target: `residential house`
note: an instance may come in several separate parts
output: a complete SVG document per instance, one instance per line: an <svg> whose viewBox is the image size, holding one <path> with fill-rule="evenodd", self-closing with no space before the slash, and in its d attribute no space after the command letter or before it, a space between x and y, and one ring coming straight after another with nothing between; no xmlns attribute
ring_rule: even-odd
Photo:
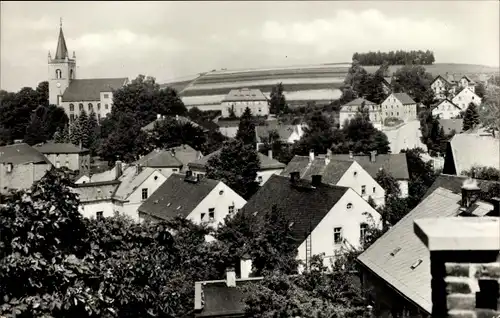
<svg viewBox="0 0 500 318"><path fill-rule="evenodd" d="M88 183L73 184L72 191L78 195L80 202L78 209L79 211L84 217L91 218L110 217L115 216L116 212L113 203L113 196L120 184L120 181L116 180L112 180L108 181L103 181Z"/></svg>
<svg viewBox="0 0 500 318"><path fill-rule="evenodd" d="M80 174L88 174L90 171L90 154L88 149L78 147L70 143L63 143L47 142L34 147L45 156L57 169L64 166L73 171L79 171Z"/></svg>
<svg viewBox="0 0 500 318"><path fill-rule="evenodd" d="M465 111L471 102L477 106L481 104L482 99L477 95L469 88L465 87L467 88L464 88L460 91L453 97L452 102L458 106L462 111Z"/></svg>
<svg viewBox="0 0 500 318"><path fill-rule="evenodd" d="M325 266L331 266L332 262L337 254L342 252L345 247L359 247L366 230L371 219L378 226L380 219L379 213L373 208L351 188L337 186L323 183L321 174L312 176L312 181L300 179L300 172L292 172L290 177L274 175L256 192L239 213L248 213L257 216L259 222L264 222L266 214L277 208L285 214L290 222L289 226L298 248L298 260L305 261L306 267L312 255L325 253L324 262Z"/></svg>
<svg viewBox="0 0 500 318"><path fill-rule="evenodd" d="M432 115L437 117L441 119L453 119L458 117L462 111L462 109L457 105L450 100L448 99L443 99L436 104L432 106Z"/></svg>
<svg viewBox="0 0 500 318"><path fill-rule="evenodd" d="M187 145L180 146L167 149L155 149L135 162L137 164L147 167L160 169L161 171L170 173L184 171L188 169L188 163L196 160L202 158L201 152L199 152Z"/></svg>
<svg viewBox="0 0 500 318"><path fill-rule="evenodd" d="M382 122L384 122L386 118L398 118L406 122L418 119L417 118L417 104L408 94L404 93L391 93L381 104L380 111L381 109Z"/></svg>
<svg viewBox="0 0 500 318"><path fill-rule="evenodd" d="M443 173L454 175L462 175L464 171L468 171L475 166L492 167L496 169L500 169L500 140L490 135L482 135L476 134L463 133L454 135L447 145L445 156L445 160L443 169Z"/></svg>
<svg viewBox="0 0 500 318"><path fill-rule="evenodd" d="M384 77L382 83L383 90L385 95L389 95L390 94L392 90L391 86L393 77L392 76L390 77Z"/></svg>
<svg viewBox="0 0 500 318"><path fill-rule="evenodd" d="M360 107L364 105L368 109L370 121L375 124L380 124L382 121L380 105L362 98L358 98L342 106L339 113L340 128L344 126L346 121L354 118L359 110Z"/></svg>
<svg viewBox="0 0 500 318"><path fill-rule="evenodd" d="M238 117L242 116L247 106L251 111L254 116L265 116L269 115L269 108L268 101L265 95L258 89L241 88L239 89L232 89L221 102L222 117L226 118L231 117L231 113Z"/></svg>
<svg viewBox="0 0 500 318"><path fill-rule="evenodd" d="M378 154L374 151L369 155L355 155L351 152L348 154L333 154L331 157L332 160L354 160L374 179L376 179L377 173L382 169L389 173L392 177L396 179L400 187L401 197L404 198L408 196L408 192L409 170L405 153L393 154Z"/></svg>
<svg viewBox="0 0 500 318"><path fill-rule="evenodd" d="M192 175L191 171L187 171L185 175L174 173L138 208L140 221L148 221L169 220L179 215L192 221L198 224L204 223L214 227L223 222L227 215L234 215L245 205L246 201L223 182L211 179L196 177Z"/></svg>
<svg viewBox="0 0 500 318"><path fill-rule="evenodd" d="M466 75L463 75L458 82L458 85L463 88L468 88L473 92L475 93L475 84L476 84L471 78Z"/></svg>
<svg viewBox="0 0 500 318"><path fill-rule="evenodd" d="M36 149L24 143L19 143L0 147L0 194L8 194L10 189L17 190L30 188L35 182L40 180L53 166L45 156Z"/></svg>
<svg viewBox="0 0 500 318"><path fill-rule="evenodd" d="M282 172L286 165L272 158L272 151L270 150L267 156L259 152L258 151L258 156L260 163L260 167L257 173L256 181L261 185L262 185L268 180L271 175L278 174ZM220 154L221 150L220 149L194 162L188 164L189 168L193 173L194 177L200 175L202 176L206 174L206 167L210 159Z"/></svg>
<svg viewBox="0 0 500 318"><path fill-rule="evenodd" d="M453 84L449 82L446 78L440 75L438 75L431 83L431 89L432 89L434 93L436 98L440 100L443 99L450 97Z"/></svg>
<svg viewBox="0 0 500 318"><path fill-rule="evenodd" d="M280 175L284 176L288 176L293 172L299 172L301 179L312 180L312 175L321 175L323 183L351 188L366 201L371 197L378 206L385 204L385 191L375 180L359 163L354 160L340 159L333 159L330 151L327 155L320 155L316 156L312 151L309 156L301 156L295 155Z"/></svg>
<svg viewBox="0 0 500 318"><path fill-rule="evenodd" d="M269 135L273 131L277 133L281 142L291 144L295 142L300 140L304 134L304 129L305 125L301 124L291 125L287 125L281 124L276 121L267 121L267 125L263 126L259 125L255 127L257 143L258 145L262 144L266 141L268 141Z"/></svg>
<svg viewBox="0 0 500 318"><path fill-rule="evenodd" d="M150 133L154 130L156 124L162 122L166 120L167 116L159 114L157 114L157 118L145 126L141 128L141 130ZM175 115L175 117L172 116L171 118L175 118L176 121L181 124L189 124L195 127L197 127L205 131L205 132L209 130L203 126L202 126L186 117L177 115Z"/></svg>
<svg viewBox="0 0 500 318"><path fill-rule="evenodd" d="M122 87L127 84L128 78L106 78L84 79L77 79L77 71L75 51L70 59L61 24L56 52L53 59L49 51L48 62L49 103L63 107L71 122L73 122L80 114L84 109L88 113L95 112L98 120L107 116L111 111L113 96L114 91Z"/></svg>
<svg viewBox="0 0 500 318"><path fill-rule="evenodd" d="M130 165L124 164L120 161L117 161L111 169L100 172L95 174L89 173L80 175L74 183L76 184L91 183L95 183L109 181L117 180L122 174L124 169L125 169Z"/></svg>
<svg viewBox="0 0 500 318"><path fill-rule="evenodd" d="M460 194L441 187L437 188L409 213L358 257L359 262L362 268L362 280L365 287L370 290L369 296L375 305L374 314L378 317L389 317L388 313L395 317L400 317L404 314L413 317L429 317L432 311L431 282L430 255L426 247L413 232L413 224L417 220L429 217L438 218L464 216L481 217L494 213L494 206L489 203L477 200L479 189L473 181L463 183Z"/></svg>
<svg viewBox="0 0 500 318"><path fill-rule="evenodd" d="M463 119L457 118L459 119L444 119L440 118L438 120L446 135L448 135L454 132L456 133L460 133L462 132L463 124Z"/></svg>

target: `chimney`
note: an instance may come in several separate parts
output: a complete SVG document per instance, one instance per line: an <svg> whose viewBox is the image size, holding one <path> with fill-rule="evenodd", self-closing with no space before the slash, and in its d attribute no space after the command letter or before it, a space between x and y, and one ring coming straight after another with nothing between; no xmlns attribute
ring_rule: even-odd
<svg viewBox="0 0 500 318"><path fill-rule="evenodd" d="M231 267L230 267L226 269L226 285L229 287L236 287L236 276L235 269Z"/></svg>
<svg viewBox="0 0 500 318"><path fill-rule="evenodd" d="M187 170L186 173L185 178L188 179L192 177L192 171L191 170Z"/></svg>
<svg viewBox="0 0 500 318"><path fill-rule="evenodd" d="M466 180L465 180L461 188L462 195L462 199L461 206L464 208L468 208L478 199L478 195L480 191L480 189L477 184L477 180L470 178Z"/></svg>
<svg viewBox="0 0 500 318"><path fill-rule="evenodd" d="M291 183L295 183L299 181L300 177L300 172L296 171L290 173L290 177Z"/></svg>
<svg viewBox="0 0 500 318"><path fill-rule="evenodd" d="M329 164L331 160L332 154L331 150L329 149L328 148L327 153L325 157L325 166Z"/></svg>
<svg viewBox="0 0 500 318"><path fill-rule="evenodd" d="M354 156L353 151L349 151L349 158L352 159L353 159Z"/></svg>
<svg viewBox="0 0 500 318"><path fill-rule="evenodd" d="M375 150L374 150L370 152L370 162L376 162L377 151Z"/></svg>
<svg viewBox="0 0 500 318"><path fill-rule="evenodd" d="M240 277L243 279L248 279L252 270L252 261L250 255L246 254L244 254L241 259L240 262Z"/></svg>
<svg viewBox="0 0 500 318"><path fill-rule="evenodd" d="M142 171L142 165L140 164L136 164L136 175L139 175Z"/></svg>
<svg viewBox="0 0 500 318"><path fill-rule="evenodd" d="M121 177L122 173L122 162L120 161L116 161L115 166L115 170L116 174L115 178L116 180L120 178L118 177Z"/></svg>
<svg viewBox="0 0 500 318"><path fill-rule="evenodd" d="M312 162L314 161L315 155L314 150L311 149L309 153L309 161Z"/></svg>
<svg viewBox="0 0 500 318"><path fill-rule="evenodd" d="M157 120L160 120L161 118L161 114L157 114Z"/></svg>
<svg viewBox="0 0 500 318"><path fill-rule="evenodd" d="M272 149L269 149L268 152L268 156L271 160L273 157L273 153Z"/></svg>
<svg viewBox="0 0 500 318"><path fill-rule="evenodd" d="M312 175L312 186L318 187L317 186L321 185L322 181L322 176L320 175Z"/></svg>

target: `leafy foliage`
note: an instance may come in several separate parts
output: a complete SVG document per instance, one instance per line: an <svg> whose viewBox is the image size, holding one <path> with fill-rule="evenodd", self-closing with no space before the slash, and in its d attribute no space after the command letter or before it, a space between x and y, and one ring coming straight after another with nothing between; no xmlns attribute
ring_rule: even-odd
<svg viewBox="0 0 500 318"><path fill-rule="evenodd" d="M206 141L204 131L199 127L195 126L189 122L179 122L172 117L168 117L163 120L156 122L150 138L152 146L156 148L170 148L185 144L189 145L195 149L200 150Z"/></svg>
<svg viewBox="0 0 500 318"><path fill-rule="evenodd" d="M235 138L242 141L246 145L256 145L256 139L255 124L249 107L246 107L244 112L240 119L237 133Z"/></svg>
<svg viewBox="0 0 500 318"><path fill-rule="evenodd" d="M430 86L433 80L432 74L428 73L424 67L420 65L406 65L394 72L394 78L391 83L392 88L394 93L404 92L413 98L417 103L421 103L428 106L434 104L434 94Z"/></svg>
<svg viewBox="0 0 500 318"><path fill-rule="evenodd" d="M445 135L443 128L440 124L438 119L433 116L430 110L423 111L419 114L420 124L420 128L422 135L421 140L427 147L429 154L434 155L438 153L444 154L445 152L447 143L450 137Z"/></svg>
<svg viewBox="0 0 500 318"><path fill-rule="evenodd" d="M291 145L281 140L279 134L276 130L272 130L274 131L270 131L267 138L261 138L263 145L259 145L259 152L265 155L269 155L269 151L272 151L272 157L278 161L285 164L289 163L293 157L292 149Z"/></svg>
<svg viewBox="0 0 500 318"><path fill-rule="evenodd" d="M353 54L352 61L356 60L362 65L382 65L383 63L387 63L391 65L402 65L411 64L432 65L435 61L433 52L428 50L424 51L420 50L416 51L409 51L397 50L399 51L381 52L380 51L376 52L360 53L357 52Z"/></svg>
<svg viewBox="0 0 500 318"><path fill-rule="evenodd" d="M482 102L479 108L480 121L483 126L492 131L500 131L500 87L491 85L487 90Z"/></svg>
<svg viewBox="0 0 500 318"><path fill-rule="evenodd" d="M282 83L280 82L275 85L272 89L270 95L269 105L270 109L269 110L271 114L274 114L279 115L283 113L287 112L287 106L286 99L284 95L284 88Z"/></svg>
<svg viewBox="0 0 500 318"><path fill-rule="evenodd" d="M463 171L462 175L465 175L478 179L494 181L500 181L500 170L496 168L492 167L473 166L470 170Z"/></svg>
<svg viewBox="0 0 500 318"><path fill-rule="evenodd" d="M479 124L480 123L479 114L477 107L474 103L471 102L468 106L465 112L463 120L463 131L468 131L468 130L476 128Z"/></svg>

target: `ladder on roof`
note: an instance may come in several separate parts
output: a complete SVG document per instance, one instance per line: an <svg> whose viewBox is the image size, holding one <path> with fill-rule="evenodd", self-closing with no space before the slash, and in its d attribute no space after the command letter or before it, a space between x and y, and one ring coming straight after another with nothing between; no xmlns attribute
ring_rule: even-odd
<svg viewBox="0 0 500 318"><path fill-rule="evenodd" d="M312 253L312 248L311 235L310 233L306 239L306 247L305 245L306 251L306 270L310 270L311 261Z"/></svg>

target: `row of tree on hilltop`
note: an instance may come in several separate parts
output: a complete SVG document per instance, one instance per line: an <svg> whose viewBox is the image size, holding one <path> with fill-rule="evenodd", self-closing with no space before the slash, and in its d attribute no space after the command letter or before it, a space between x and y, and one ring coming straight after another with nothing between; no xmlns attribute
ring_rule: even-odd
<svg viewBox="0 0 500 318"><path fill-rule="evenodd" d="M429 50L424 51L420 50L416 51L415 50L409 51L397 50L399 51L381 52L379 51L375 52L359 53L357 52L353 54L352 59L358 61L362 65L381 65L385 62L391 65L405 65L409 64L422 65L431 65L435 62L434 53Z"/></svg>

